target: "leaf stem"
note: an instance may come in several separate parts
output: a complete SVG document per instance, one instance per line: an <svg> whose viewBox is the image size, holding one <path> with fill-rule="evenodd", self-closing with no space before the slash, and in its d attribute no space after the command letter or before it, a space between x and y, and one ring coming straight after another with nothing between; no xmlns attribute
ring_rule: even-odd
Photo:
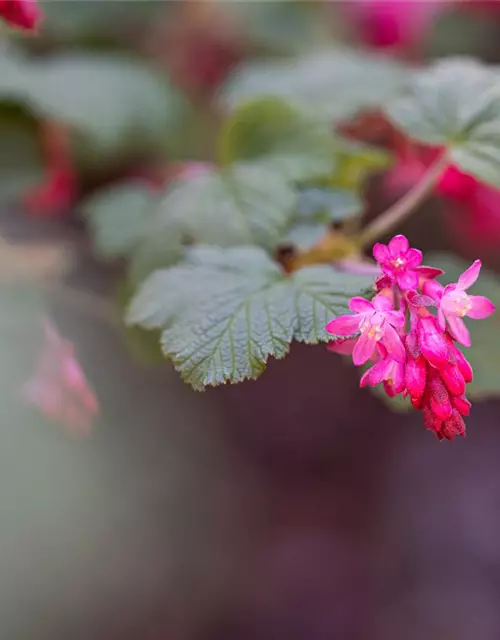
<svg viewBox="0 0 500 640"><path fill-rule="evenodd" d="M432 192L438 180L449 162L447 153L445 150L429 168L420 181L416 184L399 200L378 217L362 231L359 237L360 246L364 247L371 244L382 235L398 224L411 214Z"/></svg>

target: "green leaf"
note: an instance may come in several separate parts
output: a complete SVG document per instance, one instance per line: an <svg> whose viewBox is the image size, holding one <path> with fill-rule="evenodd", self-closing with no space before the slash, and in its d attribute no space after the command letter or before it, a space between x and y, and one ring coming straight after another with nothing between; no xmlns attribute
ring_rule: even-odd
<svg viewBox="0 0 500 640"><path fill-rule="evenodd" d="M354 190L360 190L363 186L366 179L369 175L382 170L387 170L393 162L391 155L385 150L365 144L344 139L338 138L336 144L337 167L332 176L331 175L327 183L331 186Z"/></svg>
<svg viewBox="0 0 500 640"><path fill-rule="evenodd" d="M223 104L233 108L242 102L261 96L275 96L283 99L292 105L327 121L346 119L363 109L383 106L397 95L401 93L406 84L409 70L390 58L371 53L369 57L365 53L339 48L323 50L297 59L288 59L275 62L249 62L236 69L222 89L221 98Z"/></svg>
<svg viewBox="0 0 500 640"><path fill-rule="evenodd" d="M222 170L212 169L191 178L181 178L169 187L161 206L158 223L167 231L174 229L189 241L224 246L243 244L258 244L270 249L275 247L283 233L292 214L295 203L295 193L291 184L281 174L271 171L266 164L252 163L241 163Z"/></svg>
<svg viewBox="0 0 500 640"><path fill-rule="evenodd" d="M470 362L474 370L474 381L468 385L467 395L474 399L500 395L500 342L498 338L500 334L500 279L494 274L482 268L479 279L470 291L471 295L484 295L491 299L498 310L488 318L480 320L474 320L464 319L470 331L472 344L470 348L462 348L464 354ZM427 254L424 262L443 269L446 273L438 279L444 284L457 281L460 274L470 265L451 254Z"/></svg>
<svg viewBox="0 0 500 640"><path fill-rule="evenodd" d="M74 147L81 163L86 169L105 164L120 157L145 154L164 156L170 137L174 135L182 115L185 101L164 76L141 62L122 55L106 55L75 53L29 58L23 58L14 51L6 50L5 59L0 61L0 99L16 100L38 118L48 118L69 126L74 135Z"/></svg>
<svg viewBox="0 0 500 640"><path fill-rule="evenodd" d="M431 67L414 74L406 96L394 102L388 109L389 115L396 124L414 139L433 145L444 145L449 149L451 162L455 163L465 171L490 184L500 186L500 74L472 59L466 58L454 58L438 62Z"/></svg>
<svg viewBox="0 0 500 640"><path fill-rule="evenodd" d="M168 230L158 228L157 215L158 199L149 188L139 183L128 183L101 190L84 202L81 208L82 212L88 220L96 250L103 257L108 259L129 258L129 279L131 283L137 285L155 269L169 266L177 261L182 254L181 238L176 228Z"/></svg>
<svg viewBox="0 0 500 640"><path fill-rule="evenodd" d="M266 162L272 170L277 170L290 179L299 181L313 178L331 172L334 168L334 140L332 128L306 116L290 106L280 98L272 97L263 97L241 105L225 122L221 130L218 145L218 158L223 166L238 161L260 160L261 167Z"/></svg>
<svg viewBox="0 0 500 640"><path fill-rule="evenodd" d="M327 231L327 227L333 223L341 223L359 216L363 209L363 202L355 191L344 189L308 187L301 190L299 194L295 215L283 240L284 244L292 244L302 250L306 249L316 244Z"/></svg>
<svg viewBox="0 0 500 640"><path fill-rule="evenodd" d="M285 2L239 2L229 3L225 0L219 0L224 12L229 13L231 19L237 22L254 46L258 46L275 53L291 53L303 50L322 39L326 41L331 39L331 25L324 21L322 12L315 3L304 2L289 0Z"/></svg>
<svg viewBox="0 0 500 640"><path fill-rule="evenodd" d="M115 186L99 191L84 202L81 208L82 212L87 219L93 234L93 238L96 249L103 257L110 258L122 257L128 255L143 237L149 224L154 211L153 206L154 199L149 188L139 184L124 184L119 186Z"/></svg>
<svg viewBox="0 0 500 640"><path fill-rule="evenodd" d="M150 329L163 328L162 342L164 351L187 382L199 391L206 386L255 378L262 373L269 357L282 358L287 354L293 339L311 344L330 339L323 326L335 315L346 312L349 298L363 292L373 283L371 278L340 273L327 266L309 267L287 277L262 249L254 247L242 247L227 249L200 246L189 250L184 262L168 270L155 271L142 286L130 307L126 322Z"/></svg>

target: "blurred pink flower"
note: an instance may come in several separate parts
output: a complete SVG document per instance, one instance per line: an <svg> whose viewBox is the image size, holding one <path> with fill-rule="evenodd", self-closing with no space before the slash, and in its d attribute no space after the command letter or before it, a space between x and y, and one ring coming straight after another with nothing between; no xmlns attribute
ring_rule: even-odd
<svg viewBox="0 0 500 640"><path fill-rule="evenodd" d="M0 0L0 15L9 25L29 31L34 31L38 26L42 17L42 13L36 1L37 0Z"/></svg>
<svg viewBox="0 0 500 640"><path fill-rule="evenodd" d="M416 289L419 281L418 268L422 261L422 252L414 248L410 248L407 238L403 235L397 235L391 239L388 245L376 243L373 248L373 255L375 259L381 265L383 272L403 290Z"/></svg>
<svg viewBox="0 0 500 640"><path fill-rule="evenodd" d="M419 42L424 36L426 31L436 16L446 3L439 0L350 0L346 2L341 2L340 6L347 18L354 26L359 38L366 44L378 48L408 48Z"/></svg>
<svg viewBox="0 0 500 640"><path fill-rule="evenodd" d="M22 389L22 396L26 402L36 407L48 418L57 422L66 430L74 435L86 435L90 432L93 421L99 410L96 395L90 387L80 366L75 357L73 344L61 337L57 330L49 320L44 320L44 327L45 342L39 355L34 374Z"/></svg>

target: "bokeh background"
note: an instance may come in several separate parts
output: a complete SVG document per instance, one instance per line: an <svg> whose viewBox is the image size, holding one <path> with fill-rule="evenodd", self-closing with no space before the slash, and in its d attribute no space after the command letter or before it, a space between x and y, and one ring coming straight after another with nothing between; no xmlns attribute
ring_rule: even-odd
<svg viewBox="0 0 500 640"><path fill-rule="evenodd" d="M106 264L95 256L78 204L92 190L126 175L151 175L156 146L143 139L107 154L96 145L84 144L76 167L68 165L57 127L39 121L13 101L4 86L0 95L0 233L16 251L0 253L1 306L0 397L0 640L402 640L496 640L500 635L500 405L494 399L475 404L465 441L441 444L422 428L419 415L394 413L360 386L354 367L320 348L294 346L287 360L272 363L259 381L195 394L168 365L138 359L133 337L107 320L105 302L116 297L122 271L121 264ZM442 55L472 55L493 63L500 63L500 2L402 2L397 16L382 2L262 2L53 0L39 3L46 16L38 36L29 38L2 29L1 38L39 60L55 52L124 55L159 73L186 120L170 143L166 173L176 161L208 161L215 124L210 99L233 66L247 58L293 55L344 40L368 56L375 48L416 63ZM32 371L41 339L37 323L39 306L8 302L20 283L30 281L62 335L73 342L85 373L99 397L101 411L90 433L81 437L43 417L20 400L19 388ZM481 257L492 270L500 270L500 208L490 207L481 219L434 196L402 229L423 250L451 249L466 258ZM383 171L371 175L366 185L366 218L373 217L401 195L410 183L388 190ZM96 123L100 125L109 91L105 76L87 78L82 113L96 107ZM54 294L44 294L40 279L48 274L64 283ZM53 86L62 97L75 91L70 75ZM130 93L142 92L141 74L128 76Z"/></svg>

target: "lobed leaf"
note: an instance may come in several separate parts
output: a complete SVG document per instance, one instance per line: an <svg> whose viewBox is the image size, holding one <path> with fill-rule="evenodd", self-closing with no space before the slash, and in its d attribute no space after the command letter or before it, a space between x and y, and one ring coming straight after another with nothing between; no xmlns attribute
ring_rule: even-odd
<svg viewBox="0 0 500 640"><path fill-rule="evenodd" d="M221 248L200 246L189 249L183 262L172 269L156 271L145 282L132 302L126 321L150 329L163 328L162 341L163 350L186 381L199 391L206 386L255 378L262 373L269 357L282 358L287 354L293 339L311 344L332 338L324 330L325 324L335 315L346 312L349 298L362 292L370 286L372 278L341 273L328 266L309 267L287 277L262 249L251 247Z"/></svg>
<svg viewBox="0 0 500 640"><path fill-rule="evenodd" d="M391 119L412 138L431 145L445 146L449 149L450 159L465 171L490 184L500 187L500 73L472 59L456 57L437 62L431 67L414 74L406 95L389 106L388 113Z"/></svg>
<svg viewBox="0 0 500 640"><path fill-rule="evenodd" d="M218 158L222 165L227 165L239 161L247 161L260 160L261 166L268 163L270 170L278 171L291 180L301 181L332 173L335 165L335 147L332 127L308 117L279 98L270 96L255 99L241 105L235 111L223 124L218 141Z"/></svg>
<svg viewBox="0 0 500 640"><path fill-rule="evenodd" d="M293 212L295 201L295 192L290 182L278 172L272 171L266 163L240 163L224 169L210 169L191 178L181 178L169 187L160 208L159 223L166 231L175 230L190 241L225 246L245 244L257 244L272 250L277 245Z"/></svg>
<svg viewBox="0 0 500 640"><path fill-rule="evenodd" d="M223 105L233 109L242 102L261 96L274 96L282 98L290 104L329 122L347 119L363 109L380 107L400 93L406 85L409 70L390 58L372 53L367 57L366 53L340 48L333 48L313 53L299 58L281 60L277 62L251 62L242 65L236 69L222 88L220 99Z"/></svg>

